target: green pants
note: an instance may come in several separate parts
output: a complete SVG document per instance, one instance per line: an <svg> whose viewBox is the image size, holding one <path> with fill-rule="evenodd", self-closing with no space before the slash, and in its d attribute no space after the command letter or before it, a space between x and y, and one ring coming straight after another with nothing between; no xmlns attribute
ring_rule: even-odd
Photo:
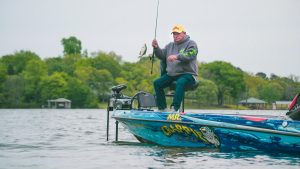
<svg viewBox="0 0 300 169"><path fill-rule="evenodd" d="M170 87L169 86L173 83L171 82L176 81L176 86L175 93L173 97L173 101L171 106L174 106L174 108L176 111L180 108L181 102L182 102L185 90L184 90L186 85L191 85L195 84L195 80L191 74L185 74L173 77L174 76L168 76L166 73L159 78L154 81L154 87L156 95L156 102L159 110L160 109L161 110L167 108L166 100L165 95L164 88Z"/></svg>

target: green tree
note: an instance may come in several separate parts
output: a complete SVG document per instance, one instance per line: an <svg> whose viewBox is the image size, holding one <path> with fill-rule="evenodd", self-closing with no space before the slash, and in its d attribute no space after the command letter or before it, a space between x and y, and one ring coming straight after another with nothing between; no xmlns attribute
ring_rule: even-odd
<svg viewBox="0 0 300 169"><path fill-rule="evenodd" d="M40 87L41 87L41 99L44 104L48 99L67 98L68 93L68 81L67 83L68 76L66 73L56 72L55 73L42 79Z"/></svg>
<svg viewBox="0 0 300 169"><path fill-rule="evenodd" d="M82 49L81 45L81 41L74 36L70 36L69 38L63 38L61 41L62 44L64 49L64 55L81 54L81 49Z"/></svg>
<svg viewBox="0 0 300 169"><path fill-rule="evenodd" d="M0 107L2 107L2 105L4 102L5 98L3 92L4 92L3 87L3 85L7 77L7 75L6 68L4 64L0 62Z"/></svg>
<svg viewBox="0 0 300 169"><path fill-rule="evenodd" d="M250 97L254 97L257 98L259 97L259 93L258 89L267 84L269 82L260 76L253 76L246 73L244 73L244 79L246 87L246 92L245 90L244 98L246 99Z"/></svg>
<svg viewBox="0 0 300 169"><path fill-rule="evenodd" d="M40 60L39 56L34 53L30 51L25 51L21 50L21 51L14 53L16 54L10 55L6 55L1 58L1 62L6 66L6 68L8 75L15 75L21 73L24 69L29 61L32 60Z"/></svg>
<svg viewBox="0 0 300 169"><path fill-rule="evenodd" d="M7 72L5 66L5 65L0 62L0 92L1 90L1 84L3 84L7 76Z"/></svg>
<svg viewBox="0 0 300 169"><path fill-rule="evenodd" d="M117 59L119 59L118 58L114 56L110 56L110 55L103 52L99 52L96 57L95 57L91 59L91 63L93 67L99 70L104 69L108 70L114 78L118 77L119 76L121 71L121 67Z"/></svg>
<svg viewBox="0 0 300 169"><path fill-rule="evenodd" d="M90 84L92 89L96 89L93 91L97 92L98 97L103 101L106 99L110 92L110 88L113 84L113 79L111 74L108 70L102 69L104 70L97 70L94 75L94 79Z"/></svg>
<svg viewBox="0 0 300 169"><path fill-rule="evenodd" d="M63 58L63 72L64 72L70 75L70 76L74 76L74 72L76 68L77 63L80 62L80 61L85 59L86 58L82 58L81 55L75 54L71 54L73 55L65 55Z"/></svg>
<svg viewBox="0 0 300 169"><path fill-rule="evenodd" d="M283 90L284 90L282 86L278 83L274 82L271 82L267 84L268 85L263 86L259 89L260 91L260 98L261 98L267 101L267 102L271 103L275 101L281 100L283 94Z"/></svg>
<svg viewBox="0 0 300 169"><path fill-rule="evenodd" d="M98 70L90 66L86 67L77 66L75 73L80 80L86 83L86 85L90 87L90 89L95 93L93 94L97 95L100 100L102 100L106 99L107 96L111 86L113 85L113 79L111 73L107 70L106 69Z"/></svg>
<svg viewBox="0 0 300 169"><path fill-rule="evenodd" d="M96 108L98 103L96 95L93 94L90 88L81 81L78 79L70 77L68 80L67 97L68 98L72 101L72 107L75 108Z"/></svg>
<svg viewBox="0 0 300 169"><path fill-rule="evenodd" d="M218 87L218 92L217 96L219 105L223 105L225 96L226 97L233 97L235 101L240 97L245 90L245 86L243 71L239 70L241 69L236 68L229 63L220 61L217 61L206 64L201 65L200 73L202 74L202 77L213 81Z"/></svg>
<svg viewBox="0 0 300 169"><path fill-rule="evenodd" d="M3 95L4 90L3 89L3 85L7 77L6 67L5 66L1 61L1 58L0 60L0 108L2 107L5 100L4 93Z"/></svg>
<svg viewBox="0 0 300 169"><path fill-rule="evenodd" d="M0 104L2 108L21 108L26 107L24 104L23 100L24 92L24 85L25 83L23 77L20 75L10 75L12 76L7 76L7 77L3 84L2 100L1 100Z"/></svg>
<svg viewBox="0 0 300 169"><path fill-rule="evenodd" d="M270 80L275 80L281 77L278 76L278 75L271 73Z"/></svg>
<svg viewBox="0 0 300 169"><path fill-rule="evenodd" d="M132 95L139 91L145 91L150 93L154 93L153 84L154 79L158 78L160 74L159 67L159 62L155 62L154 65L153 74L150 74L150 69L151 63L148 58L144 58L146 59L142 59L136 63L128 63L128 62L123 64L122 67L121 77L123 77L123 81L124 80L128 82L127 84L128 86L125 92L126 92L127 95Z"/></svg>
<svg viewBox="0 0 300 169"><path fill-rule="evenodd" d="M296 83L293 78L281 77L277 77L277 78L271 81L271 82L275 82L279 84L283 89L282 98L280 99L285 100L292 100L295 95L299 92L297 85L297 81Z"/></svg>
<svg viewBox="0 0 300 169"><path fill-rule="evenodd" d="M38 102L40 98L39 84L42 79L43 78L47 76L47 68L46 63L40 60L32 60L28 62L22 74L24 78L25 84L24 98L25 97L24 101L30 103L38 105L42 104Z"/></svg>
<svg viewBox="0 0 300 169"><path fill-rule="evenodd" d="M48 74L50 75L54 73L55 72L64 72L62 71L66 70L64 60L63 62L63 58L59 57L54 57L56 58L49 58L45 59L45 62L48 68Z"/></svg>
<svg viewBox="0 0 300 169"><path fill-rule="evenodd" d="M210 80L202 79L200 80L199 81L199 85L197 89L195 91L187 92L186 95L187 98L191 98L197 100L197 103L207 105L212 105L216 103L217 99L218 88L216 84L212 81Z"/></svg>
<svg viewBox="0 0 300 169"><path fill-rule="evenodd" d="M266 74L262 72L258 72L257 74L256 72L256 76L261 77L263 79L268 79Z"/></svg>
<svg viewBox="0 0 300 169"><path fill-rule="evenodd" d="M84 58L82 58L81 55L75 54L71 54L73 55L65 55L62 59L61 57L51 58L46 59L45 61L47 65L48 69L50 75L54 73L55 72L64 72L72 76L74 75L74 72L79 61L80 62L81 62L88 59Z"/></svg>
<svg viewBox="0 0 300 169"><path fill-rule="evenodd" d="M117 77L115 80L115 83L118 84L127 84L128 82L125 78L121 77Z"/></svg>

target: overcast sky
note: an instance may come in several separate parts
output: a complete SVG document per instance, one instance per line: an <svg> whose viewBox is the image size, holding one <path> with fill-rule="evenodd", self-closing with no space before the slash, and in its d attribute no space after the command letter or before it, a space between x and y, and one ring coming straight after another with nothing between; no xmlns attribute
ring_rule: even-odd
<svg viewBox="0 0 300 169"><path fill-rule="evenodd" d="M300 75L300 0L160 0L157 34L157 39L161 47L172 41L171 30L172 26L177 23L183 24L191 38L197 42L199 49L198 62L209 62L218 60L229 62L247 72L251 73L264 72L269 76L271 72L279 76ZM101 50L107 52L113 51L122 56L123 60L133 62L138 60L138 53L145 42L148 47L148 54L152 53L151 42L154 37L155 20L157 0L0 0L0 56L13 53L20 50L31 50L43 58L62 56L63 48L60 41L63 37L75 36L81 40L83 49L87 49L89 53Z"/></svg>

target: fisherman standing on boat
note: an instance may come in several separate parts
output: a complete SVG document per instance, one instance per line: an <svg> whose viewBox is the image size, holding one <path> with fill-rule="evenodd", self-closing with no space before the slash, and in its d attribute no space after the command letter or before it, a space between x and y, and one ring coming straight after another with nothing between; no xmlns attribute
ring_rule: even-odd
<svg viewBox="0 0 300 169"><path fill-rule="evenodd" d="M172 105L171 105L176 113L179 109L184 95L184 90L186 85L192 85L196 83L196 78L198 74L197 56L198 50L197 45L194 41L190 39L189 35L187 35L185 30L182 25L175 25L172 30L174 42L171 42L162 49L160 48L156 39L152 40L152 46L154 49L155 54L161 61L161 77L154 81L154 85L156 96L156 102L159 110L163 110L167 108L165 94L163 89L169 87L173 81L176 81L176 86L175 93L173 99Z"/></svg>

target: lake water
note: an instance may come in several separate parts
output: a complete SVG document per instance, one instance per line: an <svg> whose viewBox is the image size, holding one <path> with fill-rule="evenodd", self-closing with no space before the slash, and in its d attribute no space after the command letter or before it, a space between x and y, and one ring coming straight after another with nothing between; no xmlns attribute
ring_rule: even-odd
<svg viewBox="0 0 300 169"><path fill-rule="evenodd" d="M121 126L119 126L119 143L114 142L114 136L115 129L114 120L111 118L110 127L110 140L106 142L106 110L92 109L71 109L67 110L57 109L0 109L0 169L22 169L26 168L35 169L83 169L122 168L131 169L146 168L150 169L159 168L166 168L179 169L183 168L200 169L230 169L251 169L296 169L300 169L300 155L274 154L269 154L262 152L222 152L215 150L184 148L169 148L153 145L138 143L134 137ZM198 110L201 112L212 112L251 114L269 114L282 115L285 111L239 111L235 110L225 111L212 111Z"/></svg>

